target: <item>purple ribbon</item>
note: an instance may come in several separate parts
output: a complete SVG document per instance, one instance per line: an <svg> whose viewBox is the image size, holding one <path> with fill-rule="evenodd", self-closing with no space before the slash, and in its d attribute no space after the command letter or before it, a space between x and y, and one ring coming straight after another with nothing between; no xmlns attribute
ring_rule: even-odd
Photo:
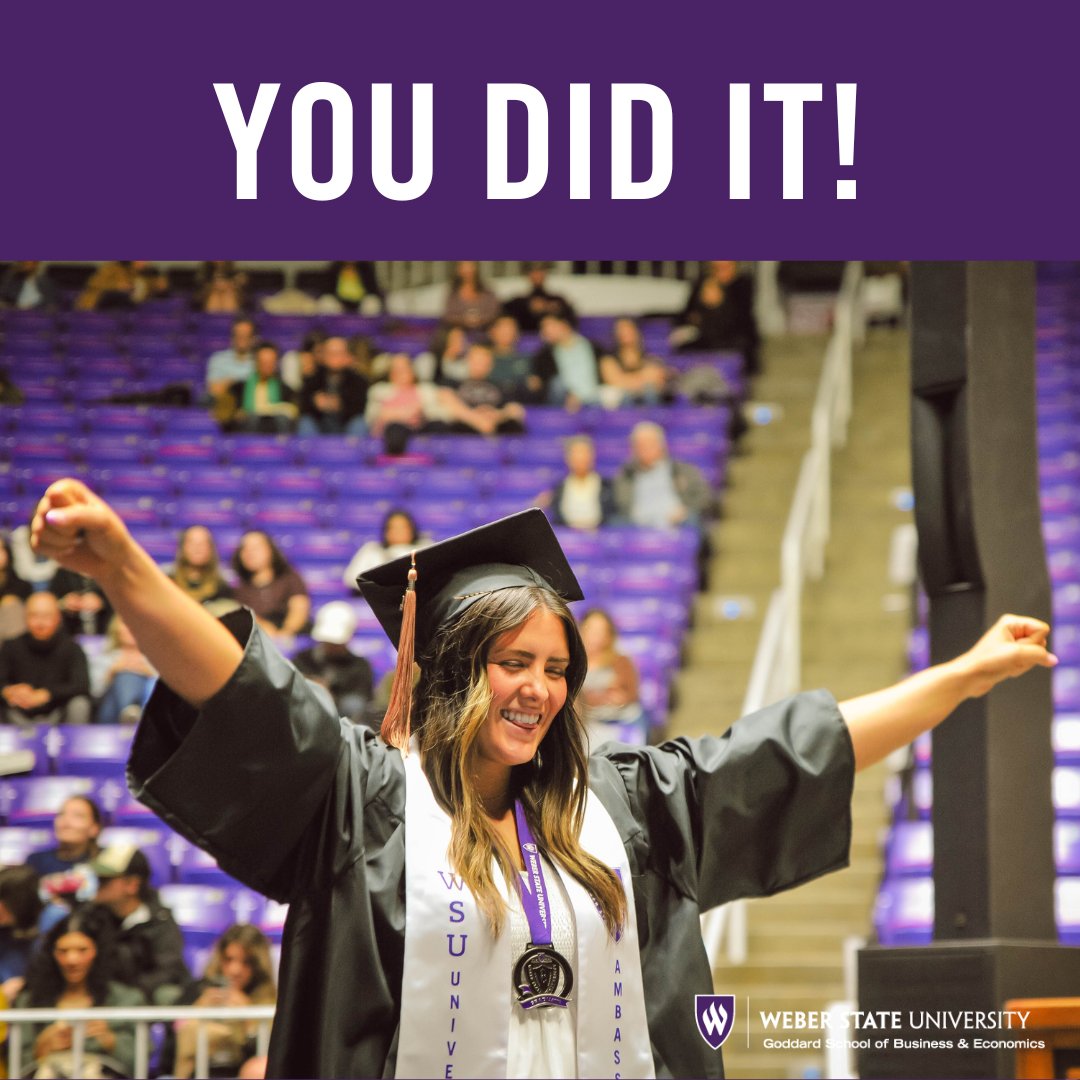
<svg viewBox="0 0 1080 1080"><path fill-rule="evenodd" d="M520 889L523 909L530 928L530 942L535 945L552 945L552 937L545 879L538 848L527 822L523 806L520 800L515 800L515 815L519 842L526 869L526 881Z"/></svg>

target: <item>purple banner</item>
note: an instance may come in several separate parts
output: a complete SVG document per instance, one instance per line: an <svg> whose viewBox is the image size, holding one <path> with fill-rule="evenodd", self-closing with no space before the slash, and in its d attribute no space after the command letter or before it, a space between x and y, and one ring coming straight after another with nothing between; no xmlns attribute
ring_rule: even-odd
<svg viewBox="0 0 1080 1080"><path fill-rule="evenodd" d="M323 258L360 251L370 258L704 258L720 252L734 258L1062 258L1080 251L1080 142L1072 135L1080 6L1045 2L1012 9L1006 19L982 5L916 1L889 10L864 3L675 3L634 7L602 1L523 6L477 0L465 5L343 3L139 5L123 1L106 5L8 5L0 81L5 102L0 258ZM414 133L413 104L430 88L431 122ZM372 141L388 112L379 103L381 84L392 86L393 128Z"/></svg>

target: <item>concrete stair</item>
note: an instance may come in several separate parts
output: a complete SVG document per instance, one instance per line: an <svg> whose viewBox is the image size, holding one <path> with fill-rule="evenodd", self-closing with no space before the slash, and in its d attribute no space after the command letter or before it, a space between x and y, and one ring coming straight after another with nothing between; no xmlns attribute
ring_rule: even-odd
<svg viewBox="0 0 1080 1080"><path fill-rule="evenodd" d="M803 608L803 686L827 686L840 700L893 682L905 674L908 615L886 572L892 530L911 519L893 500L894 491L910 484L908 413L907 339L903 331L873 331L855 358L853 417L848 444L833 457L832 527L824 580L807 586ZM671 733L695 735L726 728L741 706L769 597L778 583L780 542L802 458L809 445L809 420L825 345L824 339L790 338L770 341L764 373L753 388L755 401L775 403L782 411L778 420L747 433L745 455L733 460L723 520L715 527L710 593L699 598ZM731 1078L822 1075L823 1051L765 1049L760 1013L782 1009L821 1010L844 996L843 945L846 937L870 935L872 906L881 872L880 845L887 819L883 790L887 768L882 764L858 775L853 802L854 830L849 868L782 895L748 903L748 960L743 966L720 966L714 973L717 992L736 994L736 1025L724 1048L725 1070ZM733 620L722 615L720 598L738 596L753 613Z"/></svg>

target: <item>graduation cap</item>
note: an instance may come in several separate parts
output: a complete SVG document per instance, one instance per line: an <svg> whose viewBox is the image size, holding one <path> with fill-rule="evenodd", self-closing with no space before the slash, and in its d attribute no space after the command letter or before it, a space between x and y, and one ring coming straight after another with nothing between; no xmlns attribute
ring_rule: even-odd
<svg viewBox="0 0 1080 1080"><path fill-rule="evenodd" d="M385 740L404 749L409 740L414 652L425 653L440 629L452 622L474 602L498 590L523 586L537 586L549 589L569 601L583 599L583 593L544 513L536 507L469 531L369 570L357 579L357 585L389 637L399 650L390 703L381 729Z"/></svg>

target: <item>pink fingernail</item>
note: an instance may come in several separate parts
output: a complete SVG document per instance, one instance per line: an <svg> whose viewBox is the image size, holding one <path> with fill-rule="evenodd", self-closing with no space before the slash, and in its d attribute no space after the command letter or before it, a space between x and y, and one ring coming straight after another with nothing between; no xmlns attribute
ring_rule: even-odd
<svg viewBox="0 0 1080 1080"><path fill-rule="evenodd" d="M62 511L56 510L49 510L45 516L45 520L48 524L55 525L62 525L65 523L66 519Z"/></svg>

